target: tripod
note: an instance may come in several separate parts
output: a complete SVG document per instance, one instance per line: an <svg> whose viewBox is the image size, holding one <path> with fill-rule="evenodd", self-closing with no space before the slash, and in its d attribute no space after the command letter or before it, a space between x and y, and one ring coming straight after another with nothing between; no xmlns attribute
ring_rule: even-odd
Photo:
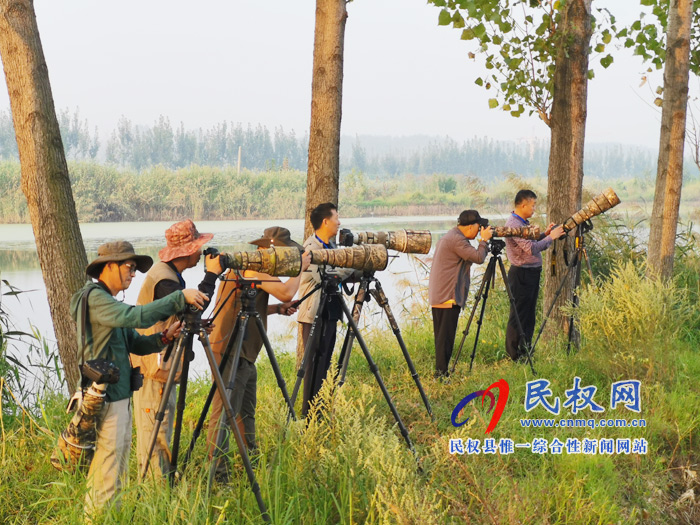
<svg viewBox="0 0 700 525"><path fill-rule="evenodd" d="M192 346L194 335L198 335L207 357L214 380L183 463L183 471L190 458L197 438L200 434L215 392L218 390L229 425L232 430L248 477L264 520L269 522L270 518L263 501L242 436L238 427L230 400L230 394L234 388L237 366L249 318L254 316L261 334L276 377L284 397L288 404L291 417L295 416L284 382L259 314L255 309L256 288L262 281L238 280L238 286L242 291L241 295L242 307L239 313L234 330L235 338L231 337L220 365L217 366L207 334L202 324L200 311L187 310L184 317L184 327L176 343L173 358L175 363L179 363L184 355L188 356L183 363L181 374L181 383L178 399L171 457L171 469L169 473L169 481L172 486L177 470L177 463L189 368L189 363L193 357ZM164 387L161 402L155 417L155 425L150 438L148 457L142 475L143 480L146 476L160 426L163 420L167 405L167 400L174 385L178 366L172 366ZM224 435L220 430L212 466L216 464L217 452L220 448ZM222 371L226 370L226 365L233 353L234 365L228 369L226 381L222 378ZM209 486L211 486L214 468L211 468L209 478Z"/></svg>
<svg viewBox="0 0 700 525"><path fill-rule="evenodd" d="M541 326L532 346L532 353L537 344L556 303L560 296L573 271L575 272L572 302L573 307L569 322L567 349L567 355L570 354L571 346L573 341L575 310L579 304L579 291L581 280L581 259L585 258L591 282L593 282L593 276L589 257L585 245L585 234L593 230L593 225L590 219L581 223L577 227L575 237L575 250L574 255L571 261L567 261L567 271L557 289L550 305L545 315Z"/></svg>
<svg viewBox="0 0 700 525"><path fill-rule="evenodd" d="M415 382L427 411L433 421L434 417L430 403L424 391L417 373L403 339L397 322L392 312L387 298L378 279L374 276L374 272L362 274L352 311L353 321L358 324L364 302L368 302L373 298L386 314L388 321L402 351L412 377ZM339 359L339 387L344 384L348 365L355 336L355 332L348 328Z"/></svg>
<svg viewBox="0 0 700 525"><path fill-rule="evenodd" d="M382 379L377 366L373 359L350 311L340 295L340 278L336 275L324 272L320 266L321 282L316 285L313 291L320 290L320 299L319 306L314 319L293 390L291 401L294 405L305 371L305 365L312 356L312 352L317 348L317 339L321 330L322 316L327 304L327 297L337 297L343 312L348 320L349 328L357 339L370 368L395 419L402 435L409 448L418 461L417 453L406 429L386 387Z"/></svg>
<svg viewBox="0 0 700 525"><path fill-rule="evenodd" d="M490 239L490 252L492 256L488 264L478 291L458 350L452 365L451 374L454 372L468 334L478 306L481 300L481 308L479 317L477 321L477 329L472 352L469 370L471 372L474 361L487 300L489 291L493 285L495 287L496 264L498 264L510 302L511 308L514 312L519 338L519 345L525 356L533 374L536 373L531 359L532 351L528 346L522 325L516 309L514 296L510 287L501 254L506 242L500 240Z"/></svg>

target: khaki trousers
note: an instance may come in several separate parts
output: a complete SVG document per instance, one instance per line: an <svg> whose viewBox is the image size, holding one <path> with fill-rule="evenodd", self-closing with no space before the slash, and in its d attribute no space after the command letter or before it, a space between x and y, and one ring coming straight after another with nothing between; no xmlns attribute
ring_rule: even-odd
<svg viewBox="0 0 700 525"><path fill-rule="evenodd" d="M151 435L155 425L155 417L161 401L165 384L154 379L144 378L143 386L133 394L134 404L134 416L137 439L137 455L139 467L139 480L148 457ZM170 446L173 430L177 396L176 388L172 388L167 403L163 421L161 423L153 452L149 464L148 479L161 479L170 471L171 463L171 451Z"/></svg>
<svg viewBox="0 0 700 525"><path fill-rule="evenodd" d="M95 453L88 473L85 512L88 518L98 513L109 504L113 502L118 509L119 504L118 495L128 475L128 463L131 441L132 418L129 398L115 402L105 402L101 418L97 424L97 436Z"/></svg>

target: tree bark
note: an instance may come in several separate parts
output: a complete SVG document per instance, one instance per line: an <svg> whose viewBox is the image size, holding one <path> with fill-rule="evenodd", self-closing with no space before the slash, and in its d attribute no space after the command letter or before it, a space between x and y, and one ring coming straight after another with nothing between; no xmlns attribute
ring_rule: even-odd
<svg viewBox="0 0 700 525"><path fill-rule="evenodd" d="M555 64L551 125L551 140L548 173L547 222L561 223L581 207L585 129L587 113L587 96L589 49L592 32L591 0L569 0L563 10L561 24L561 38ZM544 268L545 288L543 305L545 313L552 303L556 290L566 274L565 250L572 255L574 251L573 240L568 238L564 241L556 241L546 253ZM550 333L561 330L568 332L568 321L559 309L573 298L574 276L572 272L552 312L552 316L548 322Z"/></svg>
<svg viewBox="0 0 700 525"><path fill-rule="evenodd" d="M313 232L308 218L311 211L319 204L326 202L338 203L339 183L339 158L342 100L344 36L347 17L346 0L317 0L316 8L311 109L305 221L305 238Z"/></svg>
<svg viewBox="0 0 700 525"><path fill-rule="evenodd" d="M664 71L664 91L657 175L648 246L648 275L668 279L672 277L678 219L682 185L684 144L685 140L689 74L690 40L693 0L671 0L669 7L669 20L667 34L667 50Z"/></svg>
<svg viewBox="0 0 700 525"><path fill-rule="evenodd" d="M339 189L339 157L342 108L342 91L345 29L347 17L346 0L316 0L316 10L312 86L311 115L309 142L305 216L304 240L314 231L310 222L310 213L318 205L325 202L332 202L338 205ZM304 352L300 324L297 339L297 368L300 364Z"/></svg>
<svg viewBox="0 0 700 525"><path fill-rule="evenodd" d="M51 91L47 68L40 39L32 0L0 0L0 48L9 95L21 167L21 186L27 201L40 264L45 283L59 351L69 389L73 391L78 383L76 326L69 310L70 296L84 284L87 261L70 184L69 175Z"/></svg>

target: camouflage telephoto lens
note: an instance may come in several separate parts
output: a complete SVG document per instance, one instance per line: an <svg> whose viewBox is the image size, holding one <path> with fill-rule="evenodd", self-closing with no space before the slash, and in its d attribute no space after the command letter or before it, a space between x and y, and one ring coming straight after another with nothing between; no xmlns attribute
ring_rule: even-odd
<svg viewBox="0 0 700 525"><path fill-rule="evenodd" d="M358 232L352 233L353 243L359 245L371 245L375 244L382 245L389 249L395 250L404 253L428 254L430 250L432 242L431 232L426 230L421 231L409 230L396 230L398 231L362 232Z"/></svg>
<svg viewBox="0 0 700 525"><path fill-rule="evenodd" d="M539 226L534 225L526 227L515 227L495 226L492 228L493 232L493 237L519 237L532 240L539 240L541 236L541 231Z"/></svg>
<svg viewBox="0 0 700 525"><path fill-rule="evenodd" d="M330 249L311 250L311 263L318 265L328 265L336 267L347 268L368 272L381 271L387 267L388 261L388 253L386 247L381 244L369 244L358 246Z"/></svg>
<svg viewBox="0 0 700 525"><path fill-rule="evenodd" d="M302 263L300 250L295 247L271 247L266 249L250 251L223 253L220 256L222 267L242 271L249 270L267 274L273 276L283 276L294 277L300 274Z"/></svg>
<svg viewBox="0 0 700 525"><path fill-rule="evenodd" d="M577 226L593 217L598 215L606 211L619 204L621 201L612 188L608 188L585 204L582 208L565 221L563 225L564 230L567 232L573 229Z"/></svg>

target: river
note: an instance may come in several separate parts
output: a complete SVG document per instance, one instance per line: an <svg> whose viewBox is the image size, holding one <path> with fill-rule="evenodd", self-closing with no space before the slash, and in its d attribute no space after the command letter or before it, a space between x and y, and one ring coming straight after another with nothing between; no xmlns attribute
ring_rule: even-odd
<svg viewBox="0 0 700 525"><path fill-rule="evenodd" d="M28 353L22 344L8 351L34 371L34 377L27 380L36 395L47 389L57 389L50 379L54 374L42 372L41 363L55 362L55 340L44 283L38 262L31 225L0 225L0 279L25 292L16 296L2 296L3 309L11 312L11 321L15 329L30 332L34 330L46 340L45 351ZM105 242L118 239L127 239L134 245L137 252L149 254L157 261L157 251L165 245L164 232L173 223L167 222L136 222L132 223L87 223L80 226L89 261L95 257L98 246ZM377 274L390 301L391 308L403 324L413 322L406 314L406 306L427 289L427 277L423 265L431 256L410 256L406 254L393 254L387 270ZM221 251L250 250L256 249L248 241L258 238L266 227L277 225L288 228L296 241L302 242L303 220L252 220L248 221L200 221L196 223L198 231L215 233L209 245L218 247ZM430 230L433 234L433 246L437 239L456 223L456 217L381 217L341 219L342 226L353 231L388 231L400 229ZM282 318L275 316L269 324L269 334L276 353L293 351L296 344L296 323L294 317ZM144 276L137 272L130 288L117 298L134 305ZM360 327L386 322L372 302L364 314ZM193 375L208 374L208 366L200 347L195 347L195 361L192 365ZM196 287L203 276L203 267L201 262L197 267L184 271L183 276L190 287ZM9 289L3 282L2 291L6 293Z"/></svg>

